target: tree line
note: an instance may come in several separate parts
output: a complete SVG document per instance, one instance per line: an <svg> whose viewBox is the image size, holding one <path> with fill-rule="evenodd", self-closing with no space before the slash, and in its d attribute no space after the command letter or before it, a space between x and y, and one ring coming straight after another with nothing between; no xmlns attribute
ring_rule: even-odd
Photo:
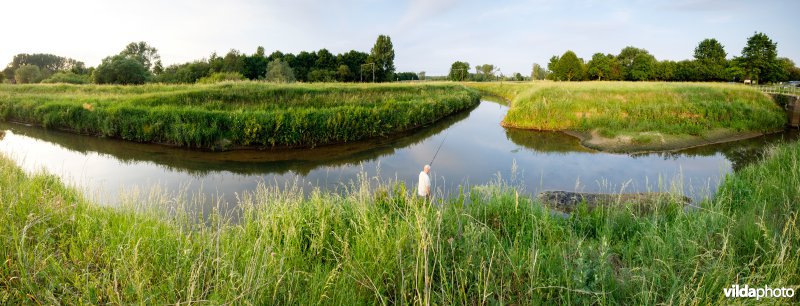
<svg viewBox="0 0 800 306"><path fill-rule="evenodd" d="M490 64L478 65L471 74L469 62L456 61L451 66L447 79L454 81L525 80L540 80L547 79L561 81L607 80L623 81L724 81L741 82L748 79L755 83L763 83L800 80L800 70L792 60L784 57L778 57L776 44L764 33L756 33L749 38L740 56L729 59L723 45L713 38L702 40L694 50L693 59L680 61L663 60L659 61L645 49L630 46L623 48L618 55L595 53L588 62L576 55L573 51L569 50L561 55L551 57L546 67L534 63L530 76L523 77L520 73L515 73L510 77L505 76Z"/></svg>
<svg viewBox="0 0 800 306"><path fill-rule="evenodd" d="M793 80L800 80L800 70L791 59L778 57L776 44L764 33L756 33L747 39L747 43L739 56L728 59L724 46L715 39L711 38L702 40L694 50L693 59L680 61L663 60L659 61L645 49L629 46L622 49L618 55L594 53L588 63L569 50L560 56L551 57L544 77L552 80L567 81L605 80L646 81L724 81L741 82L749 79L754 83L769 83Z"/></svg>
<svg viewBox="0 0 800 306"><path fill-rule="evenodd" d="M158 50L145 42L131 42L120 53L104 58L97 67L86 68L84 63L71 59L49 54L17 54L2 72L2 76L16 83L71 83L82 84L86 83L109 84L141 84L150 82L165 83L207 83L228 80L263 80L275 82L381 82L400 80L412 80L420 78L417 73L395 73L394 59L395 55L390 36L380 35L369 53L354 50L339 54L333 54L326 49L311 52L303 51L296 54L275 51L267 55L263 47L258 47L254 54L246 54L232 49L222 57L213 52L209 58L186 63L163 67Z"/></svg>

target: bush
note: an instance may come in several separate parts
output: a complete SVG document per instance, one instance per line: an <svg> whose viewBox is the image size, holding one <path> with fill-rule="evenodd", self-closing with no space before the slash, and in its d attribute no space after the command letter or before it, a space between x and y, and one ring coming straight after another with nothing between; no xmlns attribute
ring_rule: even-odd
<svg viewBox="0 0 800 306"><path fill-rule="evenodd" d="M21 66L15 72L15 78L18 84L23 84L36 83L40 82L42 78L42 74L38 66L26 64Z"/></svg>
<svg viewBox="0 0 800 306"><path fill-rule="evenodd" d="M246 79L241 73L235 72L218 72L210 75L206 77L201 78L197 80L197 83L204 84L210 84L228 81L242 81Z"/></svg>
<svg viewBox="0 0 800 306"><path fill-rule="evenodd" d="M48 78L42 81L42 83L57 83L78 84L88 84L91 80L89 75L82 75L71 72L59 72L54 74Z"/></svg>

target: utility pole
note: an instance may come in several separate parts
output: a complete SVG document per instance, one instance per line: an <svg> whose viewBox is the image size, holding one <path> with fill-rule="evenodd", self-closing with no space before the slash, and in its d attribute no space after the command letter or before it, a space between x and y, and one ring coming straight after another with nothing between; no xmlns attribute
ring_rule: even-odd
<svg viewBox="0 0 800 306"><path fill-rule="evenodd" d="M375 63L366 63L361 65L362 83L363 81L363 72L364 66L371 65L372 67L372 81L374 84L375 80Z"/></svg>

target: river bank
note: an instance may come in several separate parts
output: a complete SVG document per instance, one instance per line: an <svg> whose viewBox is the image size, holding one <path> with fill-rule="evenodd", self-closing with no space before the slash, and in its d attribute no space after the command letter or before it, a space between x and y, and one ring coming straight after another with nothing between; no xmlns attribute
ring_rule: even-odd
<svg viewBox="0 0 800 306"><path fill-rule="evenodd" d="M304 84L280 85L258 82L239 82L213 85L154 85L132 86L84 85L0 85L0 116L1 120L27 123L77 133L128 140L210 150L219 150L263 148L299 148L349 142L390 135L430 124L450 115L478 105L479 97L477 93L460 85L446 84Z"/></svg>
<svg viewBox="0 0 800 306"><path fill-rule="evenodd" d="M670 151L711 144L746 139L780 131L786 124L785 113L770 97L754 89L738 85L704 83L624 82L600 82L568 83L547 81L534 83L467 83L468 86L490 94L502 97L510 102L511 108L501 123L505 127L534 130L562 131L579 138L584 146L601 151L621 153L636 153L658 151Z"/></svg>
<svg viewBox="0 0 800 306"><path fill-rule="evenodd" d="M113 208L92 203L51 175L27 175L6 158L0 158L0 256L5 262L0 268L0 303L194 303L315 304L431 303L435 304L532 303L539 301L598 304L723 303L722 289L734 283L779 287L800 283L800 231L797 226L800 191L800 142L770 149L766 159L728 176L714 199L699 203L700 208L686 213L680 204L662 206L644 217L631 213L635 207L624 205L613 210L580 210L565 219L554 217L534 199L503 181L470 187L466 196L448 199L435 205L420 202L403 183L381 183L366 177L343 192L316 191L306 197L298 186L276 187L266 184L239 196L241 218L235 223L219 209L199 224L186 196L152 193L147 200L129 200ZM795 304L796 298L773 302Z"/></svg>

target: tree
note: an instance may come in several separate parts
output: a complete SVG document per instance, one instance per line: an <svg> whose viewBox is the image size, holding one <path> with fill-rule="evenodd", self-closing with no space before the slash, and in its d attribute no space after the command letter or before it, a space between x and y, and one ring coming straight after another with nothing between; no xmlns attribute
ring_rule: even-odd
<svg viewBox="0 0 800 306"><path fill-rule="evenodd" d="M592 57L592 59L588 62L587 66L588 78L598 80L608 79L611 74L611 64L612 60L607 56L601 53L595 53Z"/></svg>
<svg viewBox="0 0 800 306"><path fill-rule="evenodd" d="M295 77L292 69L288 63L284 62L280 59L275 59L268 64L268 70L266 76L267 81L271 82L284 83L290 83L295 81Z"/></svg>
<svg viewBox="0 0 800 306"><path fill-rule="evenodd" d="M532 64L531 79L532 81L539 80L543 80L547 78L549 73L547 70L540 65L536 63Z"/></svg>
<svg viewBox="0 0 800 306"><path fill-rule="evenodd" d="M675 74L677 63L673 61L666 60L657 63L655 67L654 76L653 74L653 79L657 80L666 81L671 81L675 79Z"/></svg>
<svg viewBox="0 0 800 306"><path fill-rule="evenodd" d="M713 39L706 39L700 42L694 51L694 57L697 62L697 66L699 75L698 78L707 81L720 81L725 79L725 69L727 65L726 54L723 47L717 40L712 38Z"/></svg>
<svg viewBox="0 0 800 306"><path fill-rule="evenodd" d="M367 63L374 63L375 65L377 81L382 82L393 80L393 76L395 71L394 61L395 55L390 37L385 35L379 35L374 46L371 50Z"/></svg>
<svg viewBox="0 0 800 306"><path fill-rule="evenodd" d="M748 39L746 46L742 49L742 58L741 62L747 75L758 82L772 82L777 79L779 66L777 59L777 43L775 43L766 35L762 33L756 33Z"/></svg>
<svg viewBox="0 0 800 306"><path fill-rule="evenodd" d="M572 81L578 81L583 80L584 76L583 60L577 57L577 55L572 51L568 50L560 57L554 68L553 72L559 80Z"/></svg>
<svg viewBox="0 0 800 306"><path fill-rule="evenodd" d="M84 63L70 58L67 58L51 54L28 54L22 53L14 56L11 63L2 71L6 78L10 79L14 78L15 71L23 65L34 65L38 67L43 78L48 77L54 73L61 71L75 70L73 72L81 74L86 74L86 69Z"/></svg>
<svg viewBox="0 0 800 306"><path fill-rule="evenodd" d="M117 55L103 59L102 63L97 67L93 74L93 79L95 83L102 84L121 84L125 85L132 84L143 84L149 79L150 73L146 67L138 60L132 57L121 55Z"/></svg>
<svg viewBox="0 0 800 306"><path fill-rule="evenodd" d="M495 73L497 72L497 68L493 65L491 64L486 64L482 65L479 65L475 66L476 72L476 80L481 81L486 81L491 80L495 78Z"/></svg>
<svg viewBox="0 0 800 306"><path fill-rule="evenodd" d="M138 42L132 42L128 44L122 52L120 52L120 55L132 58L138 61L149 71L153 71L154 66L158 61L160 64L160 55L158 54L158 50L154 47L149 45L143 41Z"/></svg>
<svg viewBox="0 0 800 306"><path fill-rule="evenodd" d="M622 49L620 53L616 56L615 60L619 66L620 71L620 75L622 79L631 81L640 80L641 77L647 78L650 76L644 76L642 69L646 69L648 65L653 63L649 59L655 60L655 58L651 56L647 50L629 46ZM639 61L639 69L641 70L635 72L637 78L634 78L634 74L632 71L636 57L641 54L647 55L645 56L640 56Z"/></svg>
<svg viewBox="0 0 800 306"><path fill-rule="evenodd" d="M352 73L348 65L342 64L337 69L337 80L341 82L346 82L352 79Z"/></svg>
<svg viewBox="0 0 800 306"><path fill-rule="evenodd" d="M795 63L789 58L782 57L777 59L780 69L779 67L780 72L777 81L787 81L800 80L800 68L796 67Z"/></svg>
<svg viewBox="0 0 800 306"><path fill-rule="evenodd" d="M247 79L254 80L264 78L266 74L268 61L265 55L264 48L259 46L254 54L247 56L243 56L243 70L241 74L245 76Z"/></svg>
<svg viewBox="0 0 800 306"><path fill-rule="evenodd" d="M419 80L417 73L411 72L401 72L396 74L396 77L398 81L406 81Z"/></svg>
<svg viewBox="0 0 800 306"><path fill-rule="evenodd" d="M516 72L518 73L514 73L513 76L514 81L524 81L524 77L520 73Z"/></svg>
<svg viewBox="0 0 800 306"><path fill-rule="evenodd" d="M353 82L360 81L361 76L360 74L361 70L361 66L366 63L369 56L367 53L361 52L354 50L350 51L336 56L337 63L340 65L346 65L351 73L351 78L342 81L351 81Z"/></svg>
<svg viewBox="0 0 800 306"><path fill-rule="evenodd" d="M655 57L646 52L638 53L634 58L633 62L628 70L629 80L638 81L643 81L650 80L654 78L657 62Z"/></svg>
<svg viewBox="0 0 800 306"><path fill-rule="evenodd" d="M551 72L547 76L548 79L553 80L558 80L559 76L555 73L555 69L557 68L559 60L560 60L559 56L555 55L550 58L548 63L547 66L547 70Z"/></svg>
<svg viewBox="0 0 800 306"><path fill-rule="evenodd" d="M467 79L469 75L470 65L466 62L457 61L452 64L448 75L448 79L452 81L463 81Z"/></svg>
<svg viewBox="0 0 800 306"><path fill-rule="evenodd" d="M42 74L39 67L35 65L28 64L24 64L15 70L14 77L17 83L22 84L38 83L43 79Z"/></svg>
<svg viewBox="0 0 800 306"><path fill-rule="evenodd" d="M419 80L423 80L424 81L426 76L426 72L424 71L419 71L421 72L417 73L418 77Z"/></svg>

